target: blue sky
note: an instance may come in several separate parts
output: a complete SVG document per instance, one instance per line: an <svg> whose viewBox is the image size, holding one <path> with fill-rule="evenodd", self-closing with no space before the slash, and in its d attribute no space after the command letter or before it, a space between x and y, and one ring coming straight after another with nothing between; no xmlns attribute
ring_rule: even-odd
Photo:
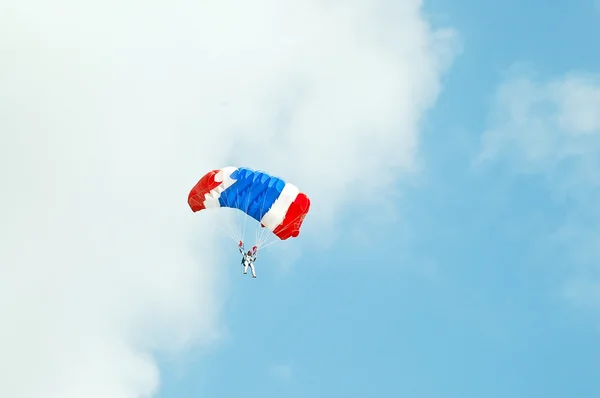
<svg viewBox="0 0 600 398"><path fill-rule="evenodd" d="M0 180L4 181L0 203L0 321L0 396L21 398L262 397L358 397L401 396L413 398L598 398L600 394L600 174L600 6L597 1L469 1L365 0L283 2L274 0L200 2L188 0L154 3L109 0L93 4L72 1L8 0L0 15L0 130ZM193 214L186 204L187 193L205 172L232 164L266 170L298 185L313 201L300 237L260 251L256 281L242 274L236 243L218 231L221 213Z"/></svg>
<svg viewBox="0 0 600 398"><path fill-rule="evenodd" d="M600 259L595 257L586 268L577 253L594 249L581 240L558 243L553 239L574 213L586 213L585 201L562 200L553 180L543 172L523 173L507 156L479 166L473 163L482 146L482 134L491 127L491 114L498 88L519 72L542 84L574 72L596 73L600 72L600 16L592 1L518 1L432 0L423 6L433 24L453 26L460 36L462 49L444 78L441 96L423 121L419 155L421 168L417 176L401 180L397 187L402 193L395 202L397 217L383 224L364 222L375 208L367 206L344 213L344 229L332 246L304 251L301 259L284 274L272 270L277 260L271 257L257 263L259 280L237 277L237 254L231 249L231 286L222 310L229 336L208 349L192 350L183 357L162 359L161 398L199 396L235 397L240 396L283 397L329 396L338 397L393 396L444 398L491 397L592 398L600 395L600 345L597 313L585 305L577 306L563 296L565 286L573 276L591 276ZM584 234L600 232L594 224Z"/></svg>

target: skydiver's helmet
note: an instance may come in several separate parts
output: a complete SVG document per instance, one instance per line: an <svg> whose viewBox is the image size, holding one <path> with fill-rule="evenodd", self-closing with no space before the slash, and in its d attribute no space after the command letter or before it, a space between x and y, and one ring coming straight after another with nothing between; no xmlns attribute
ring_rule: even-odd
<svg viewBox="0 0 600 398"><path fill-rule="evenodd" d="M251 250L250 249L247 253L248 256L251 256L252 254Z"/></svg>

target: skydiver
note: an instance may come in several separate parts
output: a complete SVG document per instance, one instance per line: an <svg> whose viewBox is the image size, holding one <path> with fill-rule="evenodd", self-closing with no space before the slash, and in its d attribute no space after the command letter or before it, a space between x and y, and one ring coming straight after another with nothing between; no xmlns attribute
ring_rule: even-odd
<svg viewBox="0 0 600 398"><path fill-rule="evenodd" d="M247 268L250 267L251 269L253 279L257 277L256 276L254 265L254 262L257 258L257 248L258 247L254 246L252 251L248 249L247 254L243 247L243 243L244 242L240 241L238 247L239 250L242 255L241 264L244 265L244 269L243 273L247 275Z"/></svg>

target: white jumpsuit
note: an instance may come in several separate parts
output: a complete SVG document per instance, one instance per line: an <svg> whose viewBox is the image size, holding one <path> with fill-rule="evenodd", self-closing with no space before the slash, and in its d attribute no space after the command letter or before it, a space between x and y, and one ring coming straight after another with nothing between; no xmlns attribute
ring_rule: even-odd
<svg viewBox="0 0 600 398"><path fill-rule="evenodd" d="M239 250L243 257L242 258L242 263L244 266L244 274L247 274L247 270L249 266L251 269L252 277L256 279L255 267L254 269L254 264L253 264L256 259L256 254L252 255L248 255L246 251L242 248L240 246Z"/></svg>

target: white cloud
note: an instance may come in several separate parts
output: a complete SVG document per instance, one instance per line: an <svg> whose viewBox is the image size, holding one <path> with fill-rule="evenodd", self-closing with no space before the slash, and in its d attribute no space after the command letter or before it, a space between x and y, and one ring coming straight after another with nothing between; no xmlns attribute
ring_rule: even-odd
<svg viewBox="0 0 600 398"><path fill-rule="evenodd" d="M160 383L152 351L181 349L190 343L218 338L219 286L225 283L218 263L225 250L218 250L208 217L193 216L186 205L187 192L205 170L230 164L250 165L286 176L311 195L315 204L304 230L327 227L344 203L376 200L383 195L367 188L382 186L413 166L420 120L440 91L440 77L451 61L455 45L452 31L432 31L420 15L420 1L283 2L272 0L253 2L206 2L178 1L168 3L126 2L81 3L67 0L51 3L24 0L6 3L0 16L0 111L2 196L0 200L0 365L3 370L0 397L100 397L127 398L151 395Z"/></svg>
<svg viewBox="0 0 600 398"><path fill-rule="evenodd" d="M597 113L600 108L600 82L596 76L570 75L563 79L559 79L544 83L538 83L526 77L516 77L499 86L490 122L492 126L483 136L483 148L477 160L480 162L494 158L501 154L511 156L511 160L517 162L518 167L537 172L547 172L561 162L569 160L582 161L587 157L595 154L600 147L600 118Z"/></svg>
<svg viewBox="0 0 600 398"><path fill-rule="evenodd" d="M597 226L600 221L600 173L600 98L600 76L580 73L574 73L549 81L540 83L528 77L518 76L506 81L499 87L490 120L491 126L483 135L483 147L477 159L479 164L503 158L508 166L518 172L536 173L546 179L555 198L568 199L569 210L562 228L551 233L552 244L562 244L570 252L572 261L580 266L576 268L571 264L571 271L575 274L578 282L569 283L566 297L579 302L585 297L594 300L588 287L594 284L600 270L600 230ZM587 279L589 283L583 284L579 281Z"/></svg>
<svg viewBox="0 0 600 398"><path fill-rule="evenodd" d="M600 134L600 79L591 77L582 77L574 76L558 84L555 88L557 100L559 105L558 124L561 129L569 134L578 136L583 135Z"/></svg>
<svg viewBox="0 0 600 398"><path fill-rule="evenodd" d="M290 381L292 377L292 371L293 369L291 364L276 364L278 365L273 365L270 370L271 370L271 374L278 379L284 381Z"/></svg>
<svg viewBox="0 0 600 398"><path fill-rule="evenodd" d="M566 286L564 292L565 297L576 305L586 308L590 307L596 309L600 309L600 283L591 281L587 279L572 279Z"/></svg>

